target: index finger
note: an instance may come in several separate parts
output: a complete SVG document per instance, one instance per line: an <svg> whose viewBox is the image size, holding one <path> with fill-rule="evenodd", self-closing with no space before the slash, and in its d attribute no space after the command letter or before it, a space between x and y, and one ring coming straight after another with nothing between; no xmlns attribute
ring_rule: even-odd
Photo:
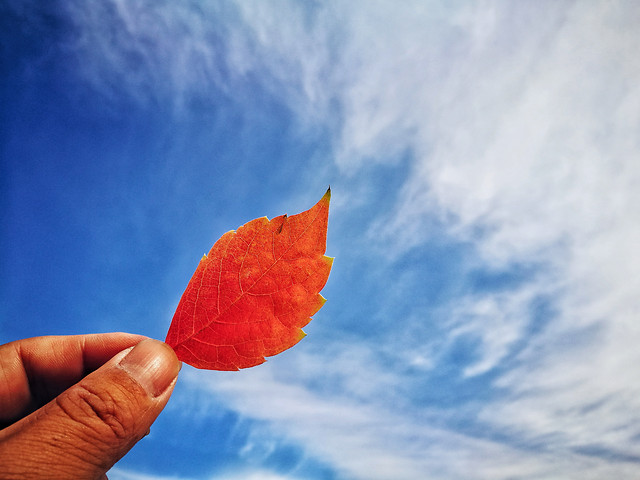
<svg viewBox="0 0 640 480"><path fill-rule="evenodd" d="M0 346L0 429L43 405L86 375L99 367L119 352L135 345L147 337L133 334L117 332L112 333L65 336L48 336L29 338L8 343Z"/></svg>

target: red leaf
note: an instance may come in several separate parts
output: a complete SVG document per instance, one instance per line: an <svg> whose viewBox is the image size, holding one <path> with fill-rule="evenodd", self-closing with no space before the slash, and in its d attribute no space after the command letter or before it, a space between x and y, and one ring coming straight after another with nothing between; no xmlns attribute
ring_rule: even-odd
<svg viewBox="0 0 640 480"><path fill-rule="evenodd" d="M236 230L225 233L201 260L178 305L165 341L174 349L179 359L197 368L221 370L236 370L257 365L265 361L264 357L275 355L291 347L306 335L301 329L322 306L325 300L319 293L326 283L331 269L333 259L325 255L329 205L331 193L329 189L319 202L309 210L293 216L282 215L269 221L267 217L254 219Z"/></svg>

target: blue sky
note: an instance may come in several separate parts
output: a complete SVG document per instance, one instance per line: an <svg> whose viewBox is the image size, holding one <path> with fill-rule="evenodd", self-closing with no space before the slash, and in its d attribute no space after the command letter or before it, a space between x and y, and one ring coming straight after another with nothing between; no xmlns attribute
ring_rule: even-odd
<svg viewBox="0 0 640 480"><path fill-rule="evenodd" d="M170 403L147 436L110 473L111 480L575 479L632 478L640 469L640 255L640 62L638 58L640 7L634 2L363 2L50 1L6 0L0 3L0 61L1 217L0 342L39 335L126 331L164 339L176 305L199 260L221 234L257 217L297 213L312 206L331 184L332 194L327 253L336 260L323 294L328 300L305 330L309 335L292 349L257 367L239 372L198 371L185 365Z"/></svg>

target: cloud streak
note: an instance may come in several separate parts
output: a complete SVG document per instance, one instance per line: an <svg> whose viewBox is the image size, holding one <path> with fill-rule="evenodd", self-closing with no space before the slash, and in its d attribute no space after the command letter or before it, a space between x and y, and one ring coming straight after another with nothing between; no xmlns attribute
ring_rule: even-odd
<svg viewBox="0 0 640 480"><path fill-rule="evenodd" d="M640 68L628 46L638 40L634 23L639 11L628 4L552 4L519 8L489 3L481 6L399 9L383 3L367 10L330 4L319 15L318 26L334 16L343 19L345 45L336 60L340 78L328 83L318 77L310 90L326 91L321 97L337 99L342 120L334 138L337 166L347 174L363 171L368 162L395 163L403 152L411 152L410 173L385 224L389 225L384 241L396 244L396 253L423 247L435 216L453 238L473 244L483 268L498 272L522 264L533 265L535 273L522 288L505 292L473 293L454 299L452 328L445 335L452 340L464 333L479 339L480 359L463 370L469 377L502 368L494 384L505 394L484 406L479 418L496 429L516 434L526 442L551 437L550 444L564 452L600 452L610 461L639 459L638 431L629 420L638 410L637 342L640 333L634 326L640 288L635 250L640 238L636 212L640 211L640 169L636 163ZM540 324L529 304L545 298L552 300L552 317ZM261 46L266 59L273 44L265 35ZM259 24L268 21L262 14L244 18ZM277 43L276 49L295 41ZM566 466L566 474L579 468Z"/></svg>
<svg viewBox="0 0 640 480"><path fill-rule="evenodd" d="M190 370L186 378L189 388L211 392L216 400L232 406L247 418L266 423L273 441L294 441L304 446L307 455L334 466L344 478L399 479L432 478L457 478L470 475L474 478L548 478L559 475L565 478L599 478L611 474L628 474L638 467L630 459L611 462L565 450L561 455L543 446L532 443L515 446L485 434L470 435L437 425L451 413L428 408L402 410L390 403L379 402L374 395L367 400L350 398L338 389L322 393L304 385L312 376L309 371L300 373L298 379L277 374L286 369L288 363L274 360L262 368L231 376L204 377ZM319 356L315 358L297 358L291 363L317 363L316 368L326 367L326 358ZM346 371L354 365L348 363L340 365L329 365L330 369L341 366ZM384 371L373 370L375 374L385 375Z"/></svg>
<svg viewBox="0 0 640 480"><path fill-rule="evenodd" d="M341 228L372 254L390 250L375 273L360 267L371 284L389 281L383 274L412 254L428 248L436 236L466 247L471 258L455 292L424 319L422 307L408 308L380 323L406 322L418 339L384 368L373 359L408 345L385 329L385 338L361 338L353 331L353 346L340 345L337 361L324 354L302 358L299 373L283 380L275 372L276 360L258 370L205 382L191 373L189 387L208 390L245 416L267 422L274 433L294 440L349 478L421 478L428 471L436 478L594 478L630 476L640 461L640 428L635 426L640 404L638 340L640 212L640 165L637 160L640 119L640 64L635 60L640 10L631 2L551 2L511 5L495 2L457 5L415 2L400 7L390 2L330 2L304 9L292 1L274 5L239 2L220 7L113 1L97 9L76 2L68 7L81 28L67 46L79 55L81 76L107 97L122 89L141 103L166 99L178 113L188 110L191 99L225 94L246 106L245 93L256 84L293 113L302 132L314 129L325 132L343 196L340 212L345 224L358 221L369 229L363 237ZM447 358L459 358L444 388L462 385L480 389L487 396L465 405L461 412L420 403L420 397L406 385L412 382L429 385ZM377 169L398 174L399 189L356 188ZM511 274L515 270L525 272L504 286L470 285L468 278L479 271L489 277ZM349 206L369 203L380 209L365 222L349 211ZM326 378L325 391L314 389L307 378L316 374ZM391 296L388 312L401 311L402 295ZM111 35L107 25L118 25L119 36ZM418 272L423 266L407 264L408 271ZM439 338L431 338L436 321Z"/></svg>

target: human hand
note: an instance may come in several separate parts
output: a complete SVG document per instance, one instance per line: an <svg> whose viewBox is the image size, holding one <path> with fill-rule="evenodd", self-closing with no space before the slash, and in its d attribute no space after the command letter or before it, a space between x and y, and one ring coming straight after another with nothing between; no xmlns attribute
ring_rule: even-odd
<svg viewBox="0 0 640 480"><path fill-rule="evenodd" d="M0 346L0 455L0 478L5 479L106 479L106 472L143 437L166 404L173 390L181 364L172 349L164 343L141 336L123 333L40 337L16 341Z"/></svg>

